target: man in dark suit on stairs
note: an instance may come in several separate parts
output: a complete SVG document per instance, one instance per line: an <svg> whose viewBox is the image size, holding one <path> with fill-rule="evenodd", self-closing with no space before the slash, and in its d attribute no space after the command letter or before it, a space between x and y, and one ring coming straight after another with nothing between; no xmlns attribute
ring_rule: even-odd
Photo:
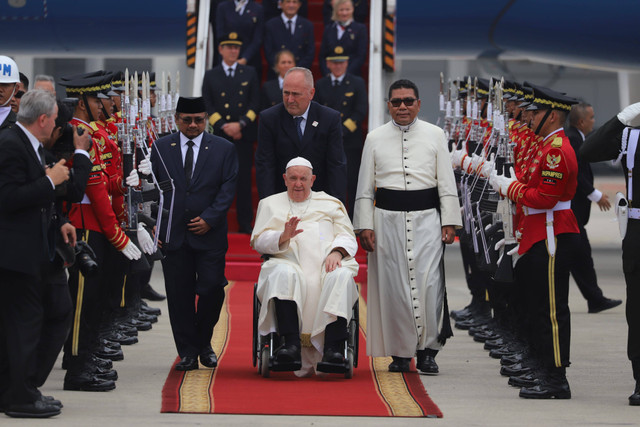
<svg viewBox="0 0 640 427"><path fill-rule="evenodd" d="M152 168L157 179L161 182L172 179L175 187L172 194L165 195L165 206L174 205L170 224L164 221L158 233L165 256L162 262L171 325L175 343L181 360L176 367L177 371L198 369L198 356L205 367L217 367L217 358L211 346L213 329L218 320L225 296L224 288L228 282L225 277L225 255L228 247L227 234L227 212L234 198L238 169L237 155L233 143L205 132L207 114L203 98L186 98L180 97L176 110L176 120L179 132L161 138L155 142L151 157ZM168 237L167 226L171 230Z"/></svg>
<svg viewBox="0 0 640 427"><path fill-rule="evenodd" d="M606 298L597 283L597 278L592 257L590 245L585 227L589 220L592 201L597 203L600 209L604 211L609 210L611 206L607 195L594 188L594 178L589 162L582 160L579 154L580 148L586 136L592 132L595 121L593 107L585 103L581 103L572 107L569 117L569 126L566 133L575 152L578 163L578 182L576 192L571 204L572 209L576 218L580 232L580 245L575 248L576 252L575 261L571 269L571 274L583 296L587 300L589 313L597 313L620 305L623 301Z"/></svg>
<svg viewBox="0 0 640 427"><path fill-rule="evenodd" d="M324 191L345 203L346 199L346 160L343 148L342 135L342 122L339 112L312 101L315 92L312 74L307 68L293 67L286 73L283 84L283 103L264 110L260 115L258 131L258 145L256 153L256 178L260 199L286 190L281 175L288 161L295 157L304 157L313 164L316 177L314 184L314 191Z"/></svg>

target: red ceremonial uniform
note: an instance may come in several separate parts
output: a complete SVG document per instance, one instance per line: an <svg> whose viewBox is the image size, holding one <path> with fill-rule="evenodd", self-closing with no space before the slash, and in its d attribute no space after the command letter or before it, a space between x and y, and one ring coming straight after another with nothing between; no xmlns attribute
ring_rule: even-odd
<svg viewBox="0 0 640 427"><path fill-rule="evenodd" d="M129 239L120 227L115 215L108 192L109 180L105 166L101 159L100 145L93 136L94 129L88 124L74 117L70 123L92 134L93 143L89 153L93 166L86 188L85 197L81 203L74 203L69 214L70 221L76 228L94 231L102 233L117 250L122 250L129 243Z"/></svg>
<svg viewBox="0 0 640 427"><path fill-rule="evenodd" d="M507 196L511 199L527 208L546 210L551 209L559 202L572 200L576 190L578 166L575 154L564 131L560 129L546 137L541 143L529 169L530 173L528 183L515 181L509 187ZM519 253L524 255L533 244L547 238L546 213L527 214L522 220L522 235L520 243ZM570 208L553 212L553 221L554 235L565 233L579 233L575 216Z"/></svg>
<svg viewBox="0 0 640 427"><path fill-rule="evenodd" d="M105 122L99 121L94 121L91 124L93 131L92 137L97 141L101 148L101 159L105 166L105 169L109 179L108 191L110 195L113 209L120 224L126 221L126 211L124 203L124 197L125 189L123 183L123 178L122 161L120 149L107 128Z"/></svg>

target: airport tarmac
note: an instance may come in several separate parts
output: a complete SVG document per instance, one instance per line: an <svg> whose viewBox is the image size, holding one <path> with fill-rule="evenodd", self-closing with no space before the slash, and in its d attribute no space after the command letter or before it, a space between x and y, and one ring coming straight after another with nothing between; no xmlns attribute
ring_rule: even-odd
<svg viewBox="0 0 640 427"><path fill-rule="evenodd" d="M640 424L640 407L629 407L627 399L634 387L630 364L626 356L627 330L623 305L598 314L587 314L587 304L573 282L570 288L570 303L572 318L571 367L566 371L572 390L572 400L526 400L518 397L518 389L507 386L507 378L499 375L499 361L489 357L487 352L464 331L454 329L455 335L437 357L441 373L437 376L421 376L429 395L444 413L444 419L433 419L295 416L256 416L236 415L160 414L162 388L176 353L170 329L166 303L150 303L163 309L163 314L150 332L141 332L139 344L124 348L126 360L114 363L120 377L115 391L100 393L62 391L64 372L58 363L42 390L43 394L53 395L65 405L60 416L44 420L19 420L0 415L0 426L186 426L209 425L236 426L424 426L430 423L445 426L619 426ZM600 285L607 297L625 300L625 287L621 265L620 239L612 211L602 213L594 205L591 220L587 227L594 250L593 254ZM462 271L459 247L455 244L446 251L446 264L449 305L453 310L464 307L470 299ZM596 185L613 199L615 192L623 188L622 177L596 180ZM151 283L159 291L163 289L161 269L156 268ZM252 368L247 348L247 370Z"/></svg>

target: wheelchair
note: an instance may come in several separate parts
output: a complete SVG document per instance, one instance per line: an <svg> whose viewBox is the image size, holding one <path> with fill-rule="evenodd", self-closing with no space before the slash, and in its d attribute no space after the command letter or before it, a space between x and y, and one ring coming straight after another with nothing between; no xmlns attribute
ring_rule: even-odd
<svg viewBox="0 0 640 427"><path fill-rule="evenodd" d="M296 363L293 367L290 363L285 366L279 366L275 361L274 352L283 342L278 334L274 332L266 335L260 335L258 331L258 321L261 305L261 303L257 295L257 284L255 282L253 296L253 335L252 362L254 367L257 367L257 372L265 378L270 377L270 372L287 371L292 371L301 369L301 363ZM318 362L316 369L320 372L342 374L347 379L353 378L353 369L358 366L359 338L359 303L357 300L352 309L352 317L348 325L348 335L344 345L345 364L337 364L322 362Z"/></svg>

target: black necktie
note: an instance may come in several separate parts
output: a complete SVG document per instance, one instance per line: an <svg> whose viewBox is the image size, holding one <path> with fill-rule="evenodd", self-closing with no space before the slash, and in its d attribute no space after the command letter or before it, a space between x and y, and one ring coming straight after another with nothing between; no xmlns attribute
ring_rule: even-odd
<svg viewBox="0 0 640 427"><path fill-rule="evenodd" d="M301 123L303 119L302 115L297 117L294 117L294 121L296 126L297 133L300 141L302 141L303 135L301 128Z"/></svg>
<svg viewBox="0 0 640 427"><path fill-rule="evenodd" d="M188 185L190 185L193 169L193 159L194 153L193 148L194 142L190 140L187 142L188 148L185 157L184 163L185 177Z"/></svg>
<svg viewBox="0 0 640 427"><path fill-rule="evenodd" d="M335 79L334 81L333 79L333 85L334 87L339 86L340 83L339 80Z"/></svg>
<svg viewBox="0 0 640 427"><path fill-rule="evenodd" d="M228 76L229 78L233 78L233 68L229 68L228 71Z"/></svg>
<svg viewBox="0 0 640 427"><path fill-rule="evenodd" d="M292 26L293 28L292 24L292 20L288 20L287 23L287 27L289 34L289 35L293 35Z"/></svg>
<svg viewBox="0 0 640 427"><path fill-rule="evenodd" d="M39 145L37 149L38 155L40 159L40 163L42 164L43 168L46 168L45 156L44 152L43 147L42 145Z"/></svg>

